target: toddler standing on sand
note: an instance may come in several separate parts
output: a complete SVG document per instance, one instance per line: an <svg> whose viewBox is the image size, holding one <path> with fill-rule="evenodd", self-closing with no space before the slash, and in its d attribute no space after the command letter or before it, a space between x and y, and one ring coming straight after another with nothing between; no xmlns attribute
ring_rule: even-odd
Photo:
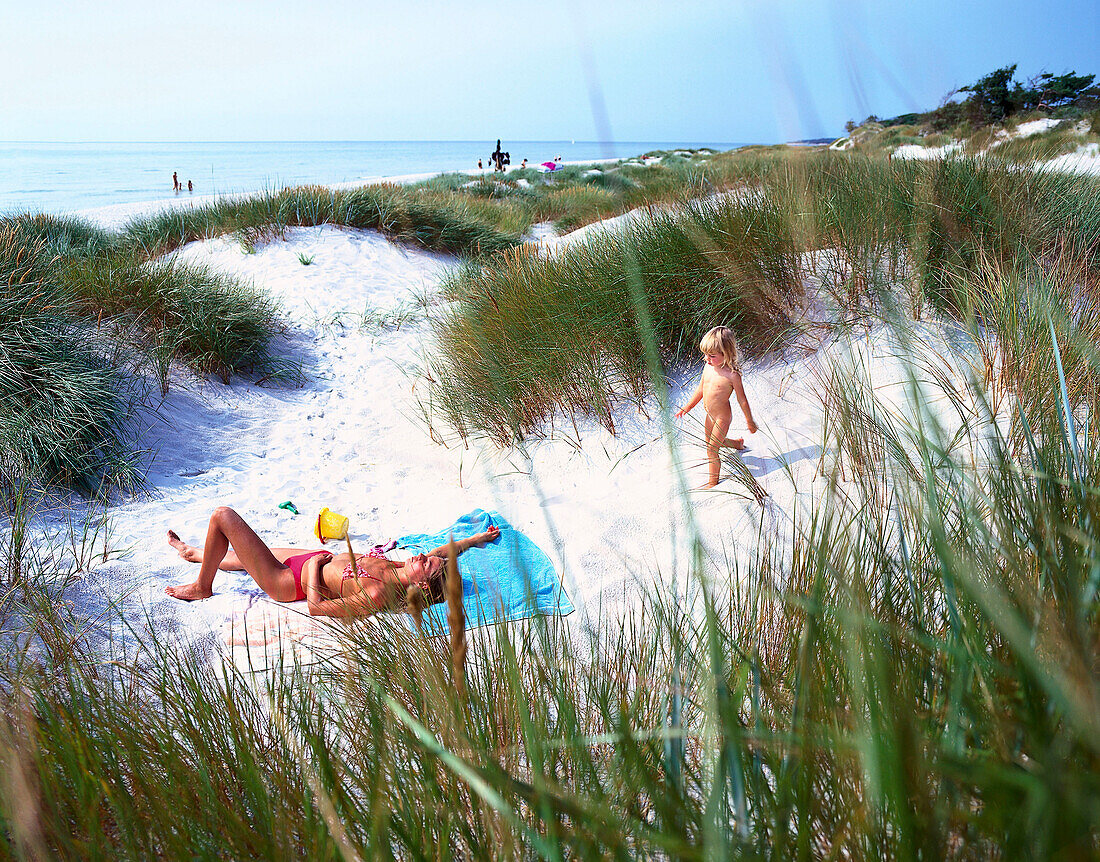
<svg viewBox="0 0 1100 862"><path fill-rule="evenodd" d="M732 419L731 396L735 394L745 418L750 433L755 433L757 429L742 383L739 367L737 345L732 331L726 327L720 326L712 329L703 336L699 346L704 356L705 365L699 385L689 402L675 414L677 420L690 412L702 399L706 413L705 438L709 467L709 481L704 487L713 488L719 483L721 463L718 450L723 447L741 449L745 448L743 439L727 440L726 434Z"/></svg>

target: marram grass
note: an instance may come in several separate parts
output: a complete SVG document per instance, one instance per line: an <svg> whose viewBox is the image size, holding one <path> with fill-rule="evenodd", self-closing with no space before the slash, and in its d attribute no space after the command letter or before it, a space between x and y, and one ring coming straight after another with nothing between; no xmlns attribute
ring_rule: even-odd
<svg viewBox="0 0 1100 862"><path fill-rule="evenodd" d="M247 371L266 375L285 372L269 351L270 340L281 328L276 308L261 292L223 276L168 260L150 260L120 249L110 236L76 220L42 216L22 216L0 220L0 472L0 485L30 481L39 486L70 486L89 492L138 484L138 457L123 435L127 419L143 394L142 376L149 372L166 393L172 363L184 364L199 374L216 374L228 381L231 374Z"/></svg>
<svg viewBox="0 0 1100 862"><path fill-rule="evenodd" d="M133 388L116 364L112 346L88 319L81 317L76 297L53 278L51 239L29 239L17 229L0 224L0 273L6 273L7 284L0 287L0 485L8 511L17 489L26 482L69 485L93 492L104 486L130 486L137 482L135 456L124 440L122 428L136 400Z"/></svg>
<svg viewBox="0 0 1100 862"><path fill-rule="evenodd" d="M546 431L554 418L593 417L610 427L615 403L645 404L651 390L643 366L632 282L639 284L666 364L694 356L698 338L715 324L732 327L748 357L780 350L799 340L805 327L843 327L902 307L917 318L930 315L996 327L995 314L970 287L990 267L1010 282L1021 272L1074 272L1083 285L1094 285L1100 268L1100 183L1095 178L1020 169L992 159L915 163L887 162L857 155L749 153L734 162L723 182L739 170L746 184L679 207L654 207L618 230L598 232L551 254L524 249L472 261L444 287L451 302L438 316L431 411L461 435L482 434L502 444ZM706 169L719 172L723 162L713 158Z"/></svg>
<svg viewBox="0 0 1100 862"><path fill-rule="evenodd" d="M53 608L30 642L11 629L1 695L8 720L0 730L0 763L13 791L0 796L0 846L5 856L145 858L190 855L236 858L464 858L1037 859L1090 858L1100 847L1100 630L1094 558L1100 512L1100 441L1094 427L1075 426L1062 398L1022 417L1029 429L1019 455L982 404L981 381L952 381L958 412L941 427L929 405L944 393L911 388L917 424L876 406L871 381L855 376L830 395L848 430L823 441L843 459L876 452L849 482L832 472L831 489L786 537L774 536L741 569L702 561L691 573L687 601L660 591L641 594L632 615L603 621L587 635L556 620L541 619L472 633L462 694L452 675L446 641L422 638L387 615L361 627L339 628L340 652L316 665L277 662L282 669L251 676L159 641L141 657L104 664L68 635L80 622ZM1035 348L1060 356L1050 336Z"/></svg>

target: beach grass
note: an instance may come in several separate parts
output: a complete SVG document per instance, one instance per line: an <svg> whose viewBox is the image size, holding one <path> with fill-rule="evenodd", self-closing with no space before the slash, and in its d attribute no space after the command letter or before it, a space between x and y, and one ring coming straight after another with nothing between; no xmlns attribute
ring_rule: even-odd
<svg viewBox="0 0 1100 862"><path fill-rule="evenodd" d="M444 295L453 300L438 317L436 328L440 364L431 372L437 383L432 397L453 428L484 433L504 444L538 432L557 410L571 410L596 419L613 431L616 407L626 399L640 403L648 390L648 380L629 281L641 272L646 306L661 344L673 354L688 354L708 320L726 320L753 354L784 337L793 308L801 301L798 255L785 221L775 212L763 210L735 196L694 206L685 217L656 209L617 232L603 234L550 255L530 247L472 262L443 285Z"/></svg>
<svg viewBox="0 0 1100 862"><path fill-rule="evenodd" d="M119 368L116 349L81 311L77 298L57 280L52 264L58 248L72 240L83 243L62 225L51 224L51 237L29 238L23 225L0 224L0 271L8 284L0 292L0 484L8 510L26 484L61 483L92 493L106 486L132 486L138 482L135 455L122 438L122 427L136 400L133 388Z"/></svg>
<svg viewBox="0 0 1100 862"><path fill-rule="evenodd" d="M209 204L183 209L172 209L153 216L134 220L123 230L122 244L147 256L162 255L189 242L230 234L242 236L252 245L282 236L288 227L334 224L355 228L378 230L395 240L438 251L462 254L485 253L513 246L519 241L519 232L527 226L505 207L496 207L473 198L425 188L385 184L346 190L335 190L319 186L305 186L234 198L225 198Z"/></svg>
<svg viewBox="0 0 1100 862"><path fill-rule="evenodd" d="M0 220L0 336L2 347L0 456L6 484L32 481L40 486L71 486L87 492L139 486L139 456L124 438L126 421L144 397L143 378L149 373L167 393L170 367L178 361L200 374L216 374L227 382L231 374L246 371L268 375L286 372L268 351L271 339L281 327L275 306L259 292L225 277L169 260L149 261L119 249L115 238L78 220L45 216L21 216Z"/></svg>
<svg viewBox="0 0 1100 862"><path fill-rule="evenodd" d="M233 374L245 372L267 373L274 366L269 349L270 339L283 328L275 304L259 290L200 266L184 264L169 257L148 262L123 253L109 253L63 269L62 280L91 311L110 320L117 337L137 342L159 369L167 369L173 362L181 362L200 375L215 374L227 383ZM163 389L167 390L167 378L159 373Z"/></svg>
<svg viewBox="0 0 1100 862"><path fill-rule="evenodd" d="M463 687L456 684L446 640L421 637L393 616L334 631L340 649L310 665L286 655L259 675L207 660L165 640L146 644L141 655L105 662L68 633L81 624L33 583L8 597L7 659L0 691L7 720L0 729L0 763L14 791L0 796L0 843L7 855L73 858L95 850L118 860L200 854L234 858L622 858L883 859L1088 858L1100 843L1100 690L1095 525L1100 514L1100 443L1094 426L1077 427L1062 396L1034 411L1021 404L1022 449L986 407L981 378L922 383L921 345L911 342L908 418L880 404L876 384L849 367L827 395L843 420L827 429L826 448L862 465L846 482L832 466L826 492L790 530L773 535L739 568L696 555L684 592L644 591L626 617L604 619L586 633L546 618L471 632ZM1032 349L1063 359L1051 333ZM931 405L947 394L956 411L947 417ZM15 636L33 622L35 638ZM898 323L901 343L915 335Z"/></svg>
<svg viewBox="0 0 1100 862"><path fill-rule="evenodd" d="M997 144L993 151L997 157L1019 163L1028 163L1045 162L1065 154L1074 152L1080 147L1097 140L1095 133L1079 132L1072 121L1064 121L1058 125L1044 131L1025 137L1018 137Z"/></svg>
<svg viewBox="0 0 1100 862"><path fill-rule="evenodd" d="M628 281L636 272L667 364L691 358L699 336L715 324L732 327L748 357L764 355L796 342L806 325L841 326L860 319L877 320L885 310L900 306L916 318L929 314L965 322L984 321L991 313L965 285L989 266L1011 281L1011 272L1073 268L1091 284L1096 277L1100 242L1100 182L1092 178L1041 170L1023 172L997 159L948 159L930 163L896 162L855 154L765 152L709 168L729 191L675 207L653 207L616 231L599 231L553 253L523 249L472 262L449 281L443 291L452 302L437 317L437 352L431 408L460 435L483 434L502 444L547 431L554 417L593 417L611 429L615 404L644 405L649 394Z"/></svg>

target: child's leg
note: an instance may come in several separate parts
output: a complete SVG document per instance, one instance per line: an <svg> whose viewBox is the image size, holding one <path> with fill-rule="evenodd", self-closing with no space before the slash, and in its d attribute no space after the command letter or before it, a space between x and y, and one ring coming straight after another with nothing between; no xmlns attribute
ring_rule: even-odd
<svg viewBox="0 0 1100 862"><path fill-rule="evenodd" d="M729 427L732 417L729 415L713 418L708 415L707 426L707 449L709 472L709 478L706 487L715 487L720 481L721 464L719 452L726 438L726 432Z"/></svg>

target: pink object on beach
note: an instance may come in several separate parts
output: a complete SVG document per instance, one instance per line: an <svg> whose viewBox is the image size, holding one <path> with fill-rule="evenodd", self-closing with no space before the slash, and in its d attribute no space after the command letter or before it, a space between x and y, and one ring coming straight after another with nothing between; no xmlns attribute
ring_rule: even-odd
<svg viewBox="0 0 1100 862"><path fill-rule="evenodd" d="M545 168L551 172L562 168L563 166L558 163L552 162L543 162L540 166Z"/></svg>
<svg viewBox="0 0 1100 862"><path fill-rule="evenodd" d="M368 553L369 556L377 558L385 559L385 554L397 547L397 542L394 540L390 540L385 543L375 544Z"/></svg>

